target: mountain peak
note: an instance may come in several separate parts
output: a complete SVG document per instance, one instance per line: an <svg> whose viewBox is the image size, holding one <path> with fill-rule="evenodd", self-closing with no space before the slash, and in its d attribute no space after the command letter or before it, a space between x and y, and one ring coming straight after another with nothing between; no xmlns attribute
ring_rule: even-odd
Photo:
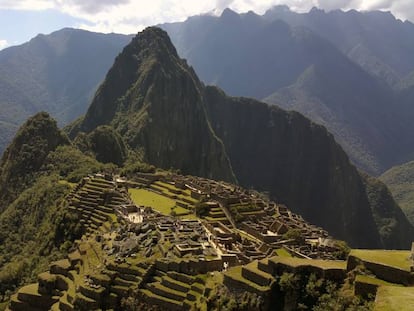
<svg viewBox="0 0 414 311"><path fill-rule="evenodd" d="M127 47L132 47L144 49L154 51L166 51L174 56L178 56L177 52L168 35L166 31L165 31L160 28L151 26L146 28L135 36L132 41Z"/></svg>
<svg viewBox="0 0 414 311"><path fill-rule="evenodd" d="M51 118L49 114L45 112L39 112L28 120L21 126L14 139L4 153L0 163L0 200L3 202L10 202L15 196L19 194L23 187L30 182L32 176L38 172L43 164L49 152L54 150L60 145L69 144L69 140L59 129L55 120ZM4 209L0 205L0 212Z"/></svg>
<svg viewBox="0 0 414 311"><path fill-rule="evenodd" d="M236 12L230 9L231 8L225 8L222 13L220 18L227 21L232 21L236 19L240 18L240 15Z"/></svg>
<svg viewBox="0 0 414 311"><path fill-rule="evenodd" d="M180 59L166 32L158 28L149 27L135 37L116 59L106 78L98 90L86 115L79 127L80 131L91 132L100 125L110 125L125 138L125 142L132 148L145 150L144 160L162 168L179 167L183 172L232 181L236 180L233 173L222 142L216 136L212 129L208 119L203 94L203 88L192 68L187 65L186 61ZM210 153L219 156L211 160ZM76 127L71 134L76 135Z"/></svg>
<svg viewBox="0 0 414 311"><path fill-rule="evenodd" d="M177 52L166 32L156 27L148 27L134 37L131 41L116 58L114 64L107 74L106 78L97 91L83 123L80 129L88 133L98 125L109 124L116 112L120 109L119 100L122 96L127 95L128 91L138 80L142 82L140 93L145 93L144 87L146 90L151 86L152 80L157 74L172 72L181 66Z"/></svg>

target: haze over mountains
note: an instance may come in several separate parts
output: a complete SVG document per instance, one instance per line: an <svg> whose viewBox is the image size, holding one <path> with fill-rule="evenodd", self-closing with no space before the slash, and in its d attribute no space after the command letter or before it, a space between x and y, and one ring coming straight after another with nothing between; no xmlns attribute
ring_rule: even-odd
<svg viewBox="0 0 414 311"><path fill-rule="evenodd" d="M255 97L288 109L297 110L328 129L358 167L377 175L393 165L414 159L413 124L414 74L413 45L414 27L412 23L398 21L389 13L377 12L335 11L327 13L316 9L304 14L294 13L286 7L276 7L260 16L253 13L239 14L226 9L221 16L198 16L189 18L186 22L161 25L167 30L181 57L185 57L204 83L217 85L232 95ZM1 118L0 151L4 149L20 123L30 115L40 110L48 110L62 126L84 113L96 88L121 48L130 41L131 36L91 33L80 30L64 29L48 36L40 35L24 45L0 51L0 98ZM153 128L147 126L149 121L146 115L124 124L118 113L98 110L89 112L83 130L93 130L100 114L102 124L111 123L122 133L131 146L143 145L149 160L162 167L179 167L186 171L212 177L241 181L249 186L254 184L246 177L251 173L237 171L243 162L232 158L230 147L225 146L226 137L215 137L226 125L235 121L223 119L215 125L201 110L194 116L200 123L192 129L193 137L181 141L178 137L166 145L167 137L153 137L151 133L163 124L152 124ZM112 72L113 77L119 76L110 89L103 86L91 107L111 105L108 98L115 100L127 90L119 89L121 83L125 86L136 78L133 74L125 76ZM200 160L194 164L186 153L171 152L171 157L158 157L161 149L181 145L177 150L191 150L200 135L210 136L208 150L198 149L192 156ZM259 122L265 128L267 119L255 120L246 116L241 117L245 125L236 124L227 130L227 135L237 127L247 135L247 129ZM171 108L160 112L177 114L176 120L169 125L180 126L174 129L185 135L194 124L178 124L179 114ZM187 111L193 101L202 102L197 93L181 94L188 102L180 108L182 112ZM261 189L268 189L274 185L268 175L262 180L253 182ZM195 75L192 69L184 69L186 84L191 85ZM218 157L212 164L205 153L212 148ZM106 89L105 102L98 105L100 92ZM138 136L134 131L137 124L145 130ZM215 88L207 88L206 94L215 95ZM172 99L175 95L172 89L166 91ZM287 197L294 199L294 188ZM266 153L267 144L261 147L262 153ZM200 90L202 83L198 81L196 89ZM253 147L243 153L255 152ZM222 175L215 175L219 170Z"/></svg>
<svg viewBox="0 0 414 311"><path fill-rule="evenodd" d="M180 56L166 32L156 27L149 27L135 36L116 58L94 96L85 115L70 123L63 132L46 112L41 112L27 120L3 154L0 163L0 291L7 299L17 286L34 279L39 271L46 271L48 262L61 258L83 234L83 224L95 225L93 215L113 199L125 198L119 203L123 211L129 204L128 188L118 197L111 197L118 191L115 183L98 179L115 187L101 189L95 185L85 192L75 182L89 183L84 177L95 172L110 172L106 177L150 172L154 173L157 167L163 169L158 176L168 176L167 170L228 181L244 187L268 192L269 196L310 222L326 229L334 238L346 240L352 247L406 249L414 239L414 228L394 200L388 189L382 182L359 171L350 161L346 153L326 128L293 111L286 111L276 106L245 97L230 97L217 86L207 86L199 79L195 70ZM307 51L309 65L301 75L304 82L307 75L319 77L329 73L330 66L337 66L358 78L360 73L370 76L342 54L331 44L305 29L293 29L284 22L274 22L270 28L272 33L276 28L286 40L286 46L300 54ZM94 246L88 246L89 252L75 251L98 259L88 263L91 272L100 274L107 264L106 258L101 261ZM125 242L132 227L130 222L123 233L111 222L105 223L102 219L103 232L119 232ZM121 262L113 252L116 246L106 247L100 246L96 249L113 257L115 263ZM86 218L81 220L76 208L69 208L71 201L84 208ZM90 204L81 203L75 191L86 194ZM102 235L89 235L91 243L106 240ZM374 90L382 84L376 80L370 80L367 85ZM92 276L84 270L85 276L72 278L83 283ZM152 232L148 240L158 246L159 241ZM231 195L236 192L237 186L227 186L226 191ZM172 230L164 230L167 234L176 229L175 218L171 218ZM196 216L197 207L193 206L187 215ZM293 229L304 240L300 225ZM149 185L130 180L142 189ZM15 306L19 293L10 298ZM250 215L249 220L258 224L256 216ZM204 199L213 194L200 191ZM276 212L262 208L267 216ZM80 290L74 286L71 290L75 296ZM160 251L156 259L168 257ZM319 46L323 46L324 55L319 55ZM174 243L168 236L168 248ZM143 259L135 253L134 261ZM143 203L138 203L146 209L152 209ZM122 260L122 267L131 267ZM39 285L32 293L39 294ZM114 214L108 218L122 219ZM364 94L361 86L357 94ZM149 273L156 274L155 266ZM95 48L91 54L99 55ZM170 216L175 217L172 206ZM145 246L140 239L135 241ZM359 86L350 82L353 88ZM323 58L329 65L324 66ZM152 174L142 174L151 178ZM148 232L154 231L148 226Z"/></svg>
<svg viewBox="0 0 414 311"><path fill-rule="evenodd" d="M0 154L11 140L17 129L28 117L39 111L47 111L55 117L61 126L74 120L85 112L95 91L118 52L130 41L131 36L93 33L81 30L69 29L63 29L48 35L38 35L30 41L22 45L0 51Z"/></svg>
<svg viewBox="0 0 414 311"><path fill-rule="evenodd" d="M131 149L142 154L144 161L166 169L171 167L180 169L183 173L239 183L243 186L269 192L270 196L285 204L308 220L326 228L336 237L344 239L353 245L375 247L402 247L409 242L414 233L413 229L384 185L359 173L349 161L345 153L325 128L310 121L296 112L287 112L275 106L269 106L252 99L229 97L216 87L205 87L184 60L180 59L166 32L156 28L148 28L133 39L117 58L97 92L84 118L79 120L70 127L70 136L74 139L83 132L93 133L104 125L113 127Z"/></svg>
<svg viewBox="0 0 414 311"><path fill-rule="evenodd" d="M255 97L285 108L299 111L318 123L325 125L334 135L350 156L353 162L370 173L377 174L394 165L411 159L414 146L410 119L413 114L411 93L407 90L412 81L414 45L414 27L413 23L396 20L390 13L374 12L367 13L334 11L327 13L316 9L304 14L294 13L284 6L272 8L262 16L253 13L239 14L227 9L220 17L204 16L192 17L185 22L162 25L169 33L181 56L187 59L206 84L216 84L232 95Z"/></svg>

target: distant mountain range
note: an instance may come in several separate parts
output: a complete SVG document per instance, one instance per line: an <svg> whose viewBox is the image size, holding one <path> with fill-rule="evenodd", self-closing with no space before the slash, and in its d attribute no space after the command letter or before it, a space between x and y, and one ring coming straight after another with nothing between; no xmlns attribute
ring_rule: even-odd
<svg viewBox="0 0 414 311"><path fill-rule="evenodd" d="M270 196L285 204L309 221L325 228L335 236L359 247L403 247L413 238L414 230L384 185L376 179L360 174L349 161L347 155L325 128L312 122L298 113L285 111L275 106L270 106L252 99L227 96L222 90L212 86L204 86L190 66L179 57L166 32L158 28L148 28L134 38L116 59L95 96L84 118L77 121L67 128L69 135L75 142L81 140L85 132L91 138L96 131L102 131L102 126L111 127L120 135L124 143L110 143L119 146L124 144L132 150L141 154L144 161L165 169L171 168L180 169L182 173L235 182L243 186L269 192ZM110 133L113 142L121 140Z"/></svg>
<svg viewBox="0 0 414 311"><path fill-rule="evenodd" d="M63 29L48 35L39 35L23 45L8 48L0 52L0 154L4 150L22 122L35 113L43 110L49 112L57 119L59 124L63 125L74 120L85 112L96 89L119 51L129 42L132 37L118 34L102 34L72 29Z"/></svg>
<svg viewBox="0 0 414 311"><path fill-rule="evenodd" d="M277 6L260 16L254 13L238 14L228 9L220 16L195 16L182 23L165 24L160 26L167 30L180 55L185 58L205 83L218 85L231 95L255 97L288 109L297 110L314 121L327 127L358 167L374 174L379 174L394 165L414 159L414 138L411 134L413 130L414 70L413 48L414 24L397 20L389 13L379 12L333 11L328 13L313 8L309 13L298 14L283 6ZM80 30L64 29L48 35L40 35L23 45L6 49L0 52L0 153L4 150L19 126L28 116L42 110L50 112L63 126L83 114L114 58L133 36L93 33ZM210 133L217 154L221 154L220 160L213 164L205 162L200 174L208 175L221 166L222 179L235 179L235 169L227 170L230 155L220 151L224 138L217 139ZM189 171L198 171L184 154L180 156L181 162L176 162L175 155L172 159L165 158L156 165L180 167ZM209 133L210 124L199 115L200 124L204 124L204 132ZM246 127L253 126L257 120L245 119ZM133 137L125 125L121 132ZM205 156L205 151L199 149L199 157ZM160 151L155 148L151 153L155 156ZM158 148L166 141L160 138ZM108 94L115 98L118 94ZM189 129L181 128L183 133ZM121 77L127 81L130 77Z"/></svg>
<svg viewBox="0 0 414 311"><path fill-rule="evenodd" d="M414 27L413 23L396 20L390 13L380 12L334 11L330 12L314 9L307 13L295 13L285 6L276 6L261 16L251 12L240 15L226 8L220 17L206 15L191 17L184 22L161 25L169 34L181 57L186 58L203 82L219 86L228 93L235 96L247 96L278 105L286 109L299 111L314 121L327 127L359 168L376 175L395 165L414 159L414 137L409 134L413 131L414 69ZM30 115L38 111L46 110L56 117L60 125L64 125L82 115L112 60L130 40L131 36L111 34L107 35L71 29L64 29L48 35L40 35L23 45L6 49L0 52L0 153L4 149L19 125Z"/></svg>
<svg viewBox="0 0 414 311"><path fill-rule="evenodd" d="M168 31L181 56L187 59L205 83L218 85L231 95L248 96L276 104L286 109L297 110L318 123L325 125L347 152L355 164L370 173L377 174L396 164L410 160L413 156L414 146L412 120L414 109L410 104L413 100L414 44L414 24L397 20L389 13L380 12L334 11L328 13L315 9L303 14L293 12L284 6L277 6L260 16L252 12L240 15L226 8L221 16L195 16L182 23L165 24L160 27Z"/></svg>

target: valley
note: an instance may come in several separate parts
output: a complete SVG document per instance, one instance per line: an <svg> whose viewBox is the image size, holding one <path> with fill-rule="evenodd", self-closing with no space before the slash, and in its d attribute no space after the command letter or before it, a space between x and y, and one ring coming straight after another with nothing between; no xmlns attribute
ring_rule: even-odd
<svg viewBox="0 0 414 311"><path fill-rule="evenodd" d="M357 294L366 297L379 293L373 309L386 308L387 302L383 302L382 290L399 291L401 295L411 295L414 283L412 252L406 251L386 251L352 250L350 254L343 244L330 238L325 230L306 223L301 217L290 212L285 206L263 199L259 192L245 190L235 185L189 176L167 173L139 174L129 179L103 174L86 177L78 184L73 184L72 190L65 199L67 212L77 215L84 234L73 245L67 257L50 263L49 271L39 274L37 283L22 287L12 296L7 311L46 308L53 310L70 310L127 309L133 306L147 309L204 310L217 299L217 290L224 288L230 295L228 306L236 309L267 308L273 303L285 308L292 304L287 291L281 287L281 279L289 273L310 275L338 286L347 286ZM238 290L252 296L248 300L236 301ZM168 198L171 202L163 202L161 198Z"/></svg>
<svg viewBox="0 0 414 311"><path fill-rule="evenodd" d="M239 13L228 8L217 14L197 15L180 22L149 26L135 35L101 34L68 27L45 36L40 34L27 43L0 51L0 279L0 311L149 310L254 311L259 310L368 311L411 310L414 294L414 175L412 123L413 75L413 23L396 19L392 14L378 11L368 12L313 9L307 13L297 13L284 6L277 6L260 15L253 12Z"/></svg>

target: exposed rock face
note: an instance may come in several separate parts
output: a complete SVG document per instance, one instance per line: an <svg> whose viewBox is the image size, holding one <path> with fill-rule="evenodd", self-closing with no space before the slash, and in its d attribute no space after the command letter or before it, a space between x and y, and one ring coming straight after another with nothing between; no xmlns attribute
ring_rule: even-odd
<svg viewBox="0 0 414 311"><path fill-rule="evenodd" d="M238 99L226 97L224 93L213 87L207 87L206 96L213 127L224 142L235 172L241 184L263 190L269 190L272 195L308 220L321 225L337 237L344 239L353 245L368 246L378 246L379 239L360 176L342 149L324 127L315 124L298 113L285 111L250 99Z"/></svg>
<svg viewBox="0 0 414 311"><path fill-rule="evenodd" d="M221 91L213 87L204 87L193 71L184 60L180 60L166 33L156 28L148 28L136 36L117 58L106 79L99 89L83 121L72 132L72 136L81 131L90 132L99 125L108 124L114 127L132 148L143 151L146 161L164 168L179 168L185 173L232 181L238 180L243 186L269 192L271 196L288 205L291 210L304 216L306 220L324 227L337 238L346 239L352 246L365 247L406 247L405 240L397 245L392 237L383 244L372 211L376 203L368 199L365 186L359 173L349 160L346 154L324 127L315 124L298 113L287 112L250 99L228 97ZM391 230L396 232L400 230L408 232L407 242L413 238L412 228L407 222L398 222ZM382 208L396 210L398 206L385 204Z"/></svg>
<svg viewBox="0 0 414 311"><path fill-rule="evenodd" d="M0 163L0 201L3 206L0 205L0 212L12 201L33 178L33 174L39 170L50 151L55 150L57 146L70 143L68 139L58 128L56 122L46 112L41 112L28 119L25 123L19 130L14 139L4 153Z"/></svg>
<svg viewBox="0 0 414 311"><path fill-rule="evenodd" d="M172 167L179 168L185 173L192 173L212 178L230 181L236 181L223 144L215 135L206 116L202 93L203 87L192 69L188 67L184 60L179 59L176 51L165 32L156 28L149 28L134 39L116 59L104 82L99 89L80 127L81 130L89 132L97 126L103 124L111 124L119 131L129 145L134 148L142 148L145 154L145 160L159 167L168 168Z"/></svg>

